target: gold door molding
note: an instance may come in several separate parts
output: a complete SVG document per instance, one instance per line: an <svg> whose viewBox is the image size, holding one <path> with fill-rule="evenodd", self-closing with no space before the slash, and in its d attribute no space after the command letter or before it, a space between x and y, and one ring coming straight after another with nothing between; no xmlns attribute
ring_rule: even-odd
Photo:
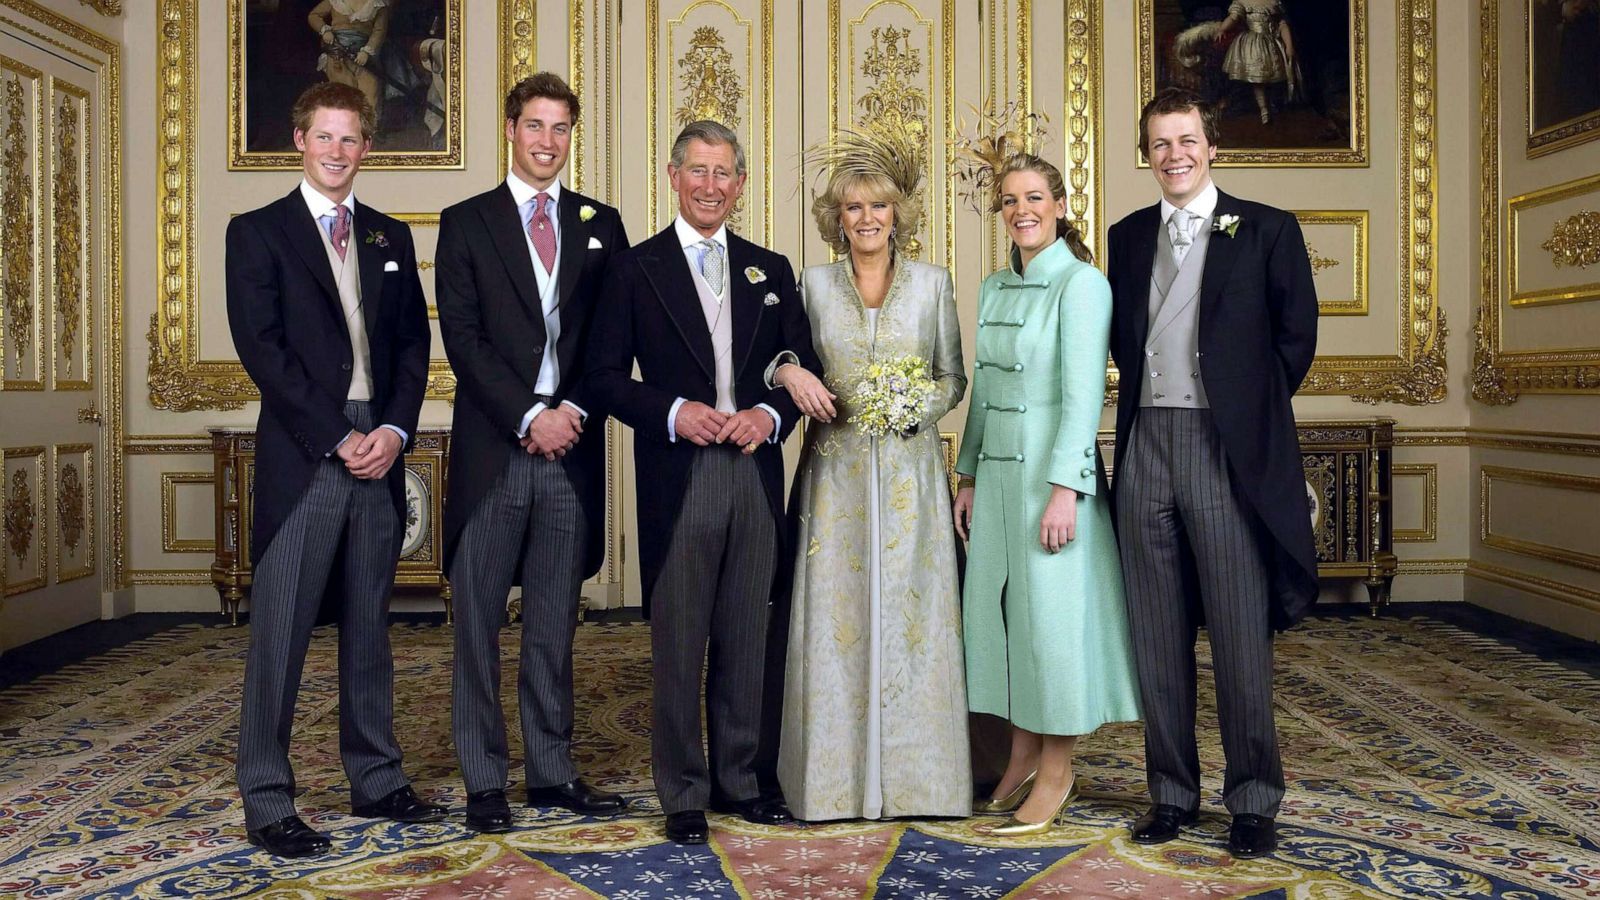
<svg viewBox="0 0 1600 900"><path fill-rule="evenodd" d="M1479 304L1474 329L1474 350L1471 394L1474 399L1487 405L1509 405L1526 393L1600 394L1600 345L1556 350L1506 351L1502 346L1501 318L1506 259L1500 248L1508 209L1501 207L1501 152L1500 33L1499 0L1480 0L1479 13L1480 48L1480 252L1482 257Z"/></svg>
<svg viewBox="0 0 1600 900"><path fill-rule="evenodd" d="M0 321L4 322L4 339L0 349L0 382L5 390L43 390L47 352L41 300L48 277L48 264L43 250L41 182L46 151L43 72L24 63L0 54L0 108L3 112L4 131L0 135L0 157L4 162L4 171L0 178L0 200L5 214L0 233Z"/></svg>
<svg viewBox="0 0 1600 900"><path fill-rule="evenodd" d="M103 257L97 266L104 274L103 296L99 298L105 350L103 365L113 375L103 380L105 443L105 509L114 527L108 528L109 555L101 574L106 589L123 587L127 522L124 513L126 502L121 446L125 432L124 343L123 184L121 50L119 43L30 0L0 0L0 24L30 36L31 40L94 74L96 108L86 111L82 122L87 132L99 136L98 153L89 167L104 174L98 193L103 196L103 223L97 236ZM41 104L39 159L46 153L43 143L44 108ZM120 13L120 1L104 3L106 15ZM45 256L42 240L36 246L41 257ZM36 177L35 191L45 190ZM100 202L102 198L90 194L91 202ZM40 358L41 378L46 361Z"/></svg>

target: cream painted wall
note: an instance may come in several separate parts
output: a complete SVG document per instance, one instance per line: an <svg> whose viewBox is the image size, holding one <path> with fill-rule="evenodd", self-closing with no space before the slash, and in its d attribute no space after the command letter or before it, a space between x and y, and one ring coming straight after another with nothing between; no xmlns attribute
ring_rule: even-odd
<svg viewBox="0 0 1600 900"><path fill-rule="evenodd" d="M1454 0L1356 0L1367 19L1369 162L1357 167L1220 168L1216 181L1232 193L1298 210L1365 209L1369 223L1367 316L1324 318L1320 392L1296 398L1297 413L1316 419L1388 416L1397 420L1395 523L1402 533L1396 600L1466 599L1589 637L1600 636L1600 575L1588 560L1596 530L1576 505L1569 539L1543 529L1560 492L1587 498L1589 481L1527 485L1493 467L1582 476L1600 475L1600 439L1595 394L1527 394L1506 407L1474 401L1474 325L1480 302L1497 308L1510 351L1549 349L1557 337L1594 333L1595 302L1519 309L1505 305L1506 285L1482 289L1483 138L1499 146L1496 217L1506 218L1506 199L1600 170L1600 140L1529 160L1523 135L1522 3L1500 2L1492 49L1500 54L1498 97L1484 126L1478 56L1484 7ZM660 171L682 86L674 76L696 26L718 28L744 93L741 124L759 179L746 202L746 232L787 252L798 265L828 258L806 215L809 193L797 190L797 152L827 133L836 94L846 120L871 81L858 68L873 26L906 26L922 59L915 83L926 95L932 162L924 258L954 263L970 360L976 285L998 261L1001 245L991 224L954 198L944 167L945 139L968 105L997 93L1050 115L1053 138L1045 150L1060 162L1081 149L1079 202L1096 246L1108 223L1157 197L1149 172L1135 163L1137 4L1131 0L1015 0L981 5L967 0L839 1L836 31L828 4L750 0L718 4L541 0L512 7L471 0L463 29L465 167L441 171L364 171L357 188L364 200L392 212L431 213L504 177L499 115L503 64L516 64L500 15L531 6L535 65L568 72L576 50L586 113L571 180L621 207L635 241L665 224L672 200ZM253 423L255 404L220 410L217 377L162 352L152 373L151 319L163 302L190 303L198 360L232 360L222 309L221 230L229 215L267 202L294 186L294 172L229 171L227 161L228 4L185 0L128 0L120 17L100 18L79 3L56 0L50 8L101 28L128 48L123 84L126 247L122 339L126 371L124 513L113 523L127 537L122 571L140 610L216 609L208 574L210 522L206 425ZM614 560L589 591L598 603L634 602L630 462L625 433L615 453ZM187 101L162 120L172 101L162 54L184 35L192 39ZM1409 361L1365 377L1335 356L1396 356L1403 322L1423 339ZM1434 278L1403 295L1400 250L1408 233L1417 247L1413 257ZM1356 402L1335 378L1340 373L1392 394L1377 404ZM1409 184L1435 205L1408 226L1399 196ZM1493 536L1482 536L1480 483L1486 465L1492 474ZM1528 284L1579 275L1533 269L1536 253L1522 252ZM1412 132L1432 145L1402 147L1401 112L1416 109ZM447 425L449 406L430 400L423 421ZM1365 599L1359 587L1335 584L1324 599ZM183 188L174 207L162 209L157 183ZM1400 77L1405 59L1424 64L1415 81ZM964 406L942 422L943 431L960 431ZM162 247L188 248L188 271ZM1440 356L1428 357L1442 327L1449 327ZM1063 64L1087 47L1089 66ZM419 249L432 247L428 228L418 227ZM175 152L192 170L167 171Z"/></svg>

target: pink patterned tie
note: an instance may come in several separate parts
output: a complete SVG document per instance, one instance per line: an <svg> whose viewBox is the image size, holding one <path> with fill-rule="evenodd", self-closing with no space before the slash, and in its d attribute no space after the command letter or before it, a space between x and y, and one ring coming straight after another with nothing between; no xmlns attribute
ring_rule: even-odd
<svg viewBox="0 0 1600 900"><path fill-rule="evenodd" d="M340 203L336 208L336 216L332 226L330 237L334 248L342 263L346 258L348 241L351 228L351 217L349 208Z"/></svg>
<svg viewBox="0 0 1600 900"><path fill-rule="evenodd" d="M546 210L549 197L547 192L541 192L536 195L536 205L528 225L530 239L547 273L552 272L555 264L556 252L556 239L551 221Z"/></svg>

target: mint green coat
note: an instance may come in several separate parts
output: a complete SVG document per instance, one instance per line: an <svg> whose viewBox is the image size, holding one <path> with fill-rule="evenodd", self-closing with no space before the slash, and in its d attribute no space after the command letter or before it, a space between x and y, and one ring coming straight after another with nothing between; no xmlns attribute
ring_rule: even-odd
<svg viewBox="0 0 1600 900"><path fill-rule="evenodd" d="M1096 441L1102 411L1112 305L1108 282L1096 268L1077 259L1061 239L1034 258L1023 275L1009 268L990 274L981 287L973 387L957 470L976 479L963 609L969 709L1000 716L1032 732L1062 735L1087 734L1106 722L1138 720L1140 714L1119 559ZM1078 492L1076 538L1056 554L1049 554L1039 543L1039 526L1053 484Z"/></svg>

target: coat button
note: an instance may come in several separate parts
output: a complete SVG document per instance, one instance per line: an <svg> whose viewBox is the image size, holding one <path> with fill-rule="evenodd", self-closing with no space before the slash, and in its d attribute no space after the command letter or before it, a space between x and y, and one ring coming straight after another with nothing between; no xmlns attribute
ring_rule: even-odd
<svg viewBox="0 0 1600 900"><path fill-rule="evenodd" d="M1192 400L1192 395L1189 394L1185 394L1184 397L1185 400L1188 401Z"/></svg>
<svg viewBox="0 0 1600 900"><path fill-rule="evenodd" d="M1025 461L1025 455L1020 453L1016 457L1016 461L1020 463Z"/></svg>
<svg viewBox="0 0 1600 900"><path fill-rule="evenodd" d="M1080 476L1086 478L1093 476L1093 470L1089 468L1085 468L1080 471Z"/></svg>
<svg viewBox="0 0 1600 900"><path fill-rule="evenodd" d="M1020 363L1016 363L1012 368L1012 372L1020 372L1024 370L1024 366Z"/></svg>
<svg viewBox="0 0 1600 900"><path fill-rule="evenodd" d="M986 320L980 317L977 321L977 325L981 327L987 324Z"/></svg>
<svg viewBox="0 0 1600 900"><path fill-rule="evenodd" d="M1164 394L1159 392L1153 393L1153 399L1160 399L1164 398Z"/></svg>
<svg viewBox="0 0 1600 900"><path fill-rule="evenodd" d="M985 400L982 404L982 409L987 410L993 409L990 403Z"/></svg>
<svg viewBox="0 0 1600 900"><path fill-rule="evenodd" d="M534 346L533 352L535 356L542 355L544 348L543 346Z"/></svg>
<svg viewBox="0 0 1600 900"><path fill-rule="evenodd" d="M980 461L986 461L988 457L986 452L980 452L978 456Z"/></svg>
<svg viewBox="0 0 1600 900"><path fill-rule="evenodd" d="M1086 448L1084 451L1084 457L1088 458L1093 456L1095 451L1094 448Z"/></svg>
<svg viewBox="0 0 1600 900"><path fill-rule="evenodd" d="M352 370L352 363L343 363L341 366L342 371L348 372Z"/></svg>
<svg viewBox="0 0 1600 900"><path fill-rule="evenodd" d="M1024 413L1028 410L1026 404L1019 405L1017 412Z"/></svg>

